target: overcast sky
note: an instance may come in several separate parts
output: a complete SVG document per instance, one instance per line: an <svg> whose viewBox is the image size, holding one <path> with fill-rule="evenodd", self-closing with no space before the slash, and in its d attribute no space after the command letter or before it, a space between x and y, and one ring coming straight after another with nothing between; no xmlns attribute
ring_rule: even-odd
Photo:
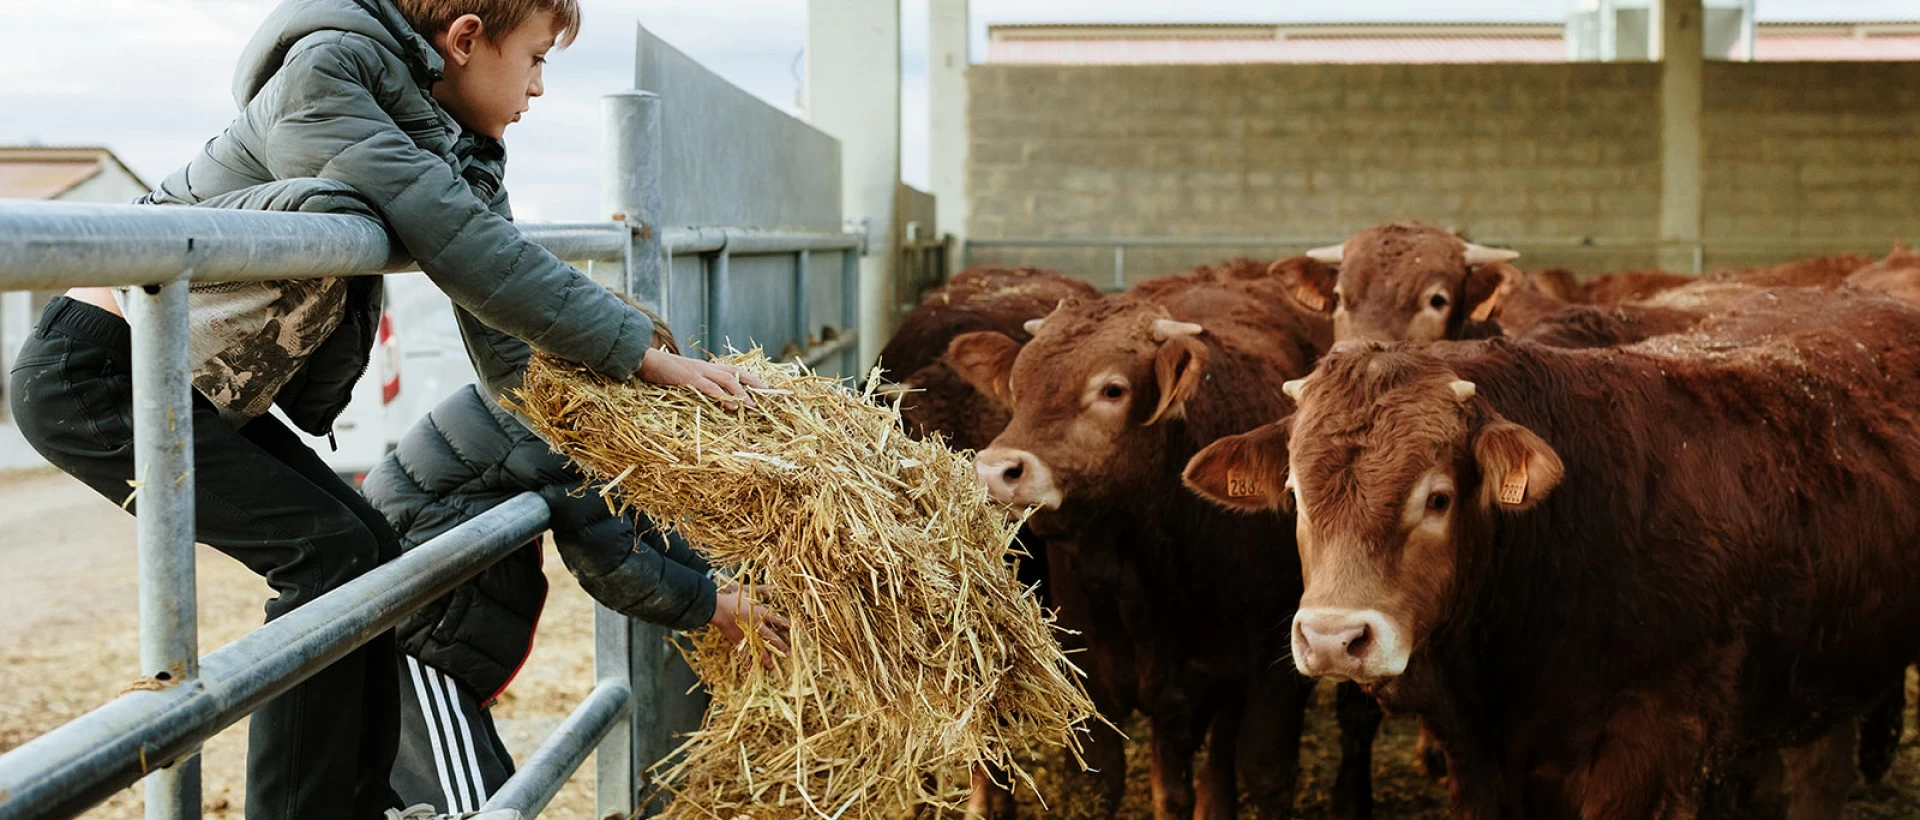
<svg viewBox="0 0 1920 820"><path fill-rule="evenodd" d="M149 183L157 183L232 119L230 78L238 52L275 0L0 0L0 144L102 144L111 148ZM547 71L547 93L508 135L511 161L508 183L523 219L580 220L597 218L598 96L631 85L633 28L639 22L730 80L788 112L796 111L806 0L583 0L587 29L573 48L556 54ZM1572 0L1188 0L972 0L974 58L983 55L985 25L1006 22L1238 22L1553 21L1565 18ZM903 176L923 188L926 180L926 0L903 0ZM1920 0L1759 0L1760 20L1850 19L1920 19Z"/></svg>

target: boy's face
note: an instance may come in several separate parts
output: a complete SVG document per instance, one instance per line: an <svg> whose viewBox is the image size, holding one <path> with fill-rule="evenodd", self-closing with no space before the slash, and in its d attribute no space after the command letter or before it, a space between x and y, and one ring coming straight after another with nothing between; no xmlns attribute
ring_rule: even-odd
<svg viewBox="0 0 1920 820"><path fill-rule="evenodd" d="M542 69L547 52L553 47L560 29L553 14L540 12L506 35L489 39L478 17L470 14L456 19L434 41L446 61L445 79L433 86L432 94L464 128L496 139L528 109L531 98L543 94Z"/></svg>

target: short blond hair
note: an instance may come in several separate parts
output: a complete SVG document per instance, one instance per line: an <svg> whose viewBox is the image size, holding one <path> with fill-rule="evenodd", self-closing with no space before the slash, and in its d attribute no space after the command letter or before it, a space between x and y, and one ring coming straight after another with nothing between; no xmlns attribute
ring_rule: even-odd
<svg viewBox="0 0 1920 820"><path fill-rule="evenodd" d="M490 41L497 42L539 13L552 14L558 28L558 45L563 48L572 44L580 29L582 16L578 0L396 0L401 13L420 35L432 40L445 30L459 17L469 14L479 17L483 25L483 35Z"/></svg>

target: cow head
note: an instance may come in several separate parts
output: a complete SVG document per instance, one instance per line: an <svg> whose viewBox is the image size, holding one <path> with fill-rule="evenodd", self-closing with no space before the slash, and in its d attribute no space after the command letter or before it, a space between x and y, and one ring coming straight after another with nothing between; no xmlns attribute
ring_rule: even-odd
<svg viewBox="0 0 1920 820"><path fill-rule="evenodd" d="M1557 483L1564 468L1555 452L1534 433L1501 417L1438 357L1412 349L1346 343L1323 360L1312 376L1286 384L1299 406L1294 416L1241 435L1222 438L1195 455L1185 470L1186 484L1205 497L1235 509L1294 509L1304 591L1293 625L1292 643L1295 665L1302 674L1376 683L1402 674L1413 652L1442 624L1455 600L1461 567L1477 565L1476 551L1490 548L1492 517L1522 511L1539 502Z"/></svg>
<svg viewBox="0 0 1920 820"><path fill-rule="evenodd" d="M1165 471L1165 424L1183 415L1186 404L1198 390L1210 357L1202 326L1174 320L1163 306L1123 299L1068 300L1046 318L1029 324L1034 338L1023 347L999 332L978 332L954 338L947 360L984 394L1005 402L1013 414L1005 430L975 458L977 478L997 501L1017 507L1038 507L1055 510L1065 505L1133 498Z"/></svg>
<svg viewBox="0 0 1920 820"><path fill-rule="evenodd" d="M1336 342L1353 339L1424 342L1458 337L1465 323L1490 319L1501 298L1518 283L1521 274L1506 262L1518 256L1517 252L1486 248L1465 242L1448 231L1412 222L1381 225L1356 234L1344 244L1310 250L1307 256L1338 268L1337 282L1325 297L1332 308Z"/></svg>

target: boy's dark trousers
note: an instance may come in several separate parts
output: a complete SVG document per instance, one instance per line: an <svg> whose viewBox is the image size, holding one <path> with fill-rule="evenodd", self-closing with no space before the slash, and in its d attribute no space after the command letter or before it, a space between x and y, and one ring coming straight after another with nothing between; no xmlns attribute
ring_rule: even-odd
<svg viewBox="0 0 1920 820"><path fill-rule="evenodd" d="M415 657L401 653L398 673L401 704L401 728L399 754L392 772L392 785L406 805L429 803L442 813L474 812L512 776L516 767L494 724L490 712L467 686Z"/></svg>
<svg viewBox="0 0 1920 820"><path fill-rule="evenodd" d="M278 595L265 602L270 621L400 554L399 542L387 522L276 418L264 415L235 429L202 397L195 393L193 411L196 539L238 560L265 579ZM246 810L248 819L375 818L400 805L388 782L398 740L395 643L387 632L254 712L250 728ZM21 432L43 457L117 504L126 499L134 468L129 327L123 319L92 305L62 297L51 301L17 358L10 377L10 403Z"/></svg>

